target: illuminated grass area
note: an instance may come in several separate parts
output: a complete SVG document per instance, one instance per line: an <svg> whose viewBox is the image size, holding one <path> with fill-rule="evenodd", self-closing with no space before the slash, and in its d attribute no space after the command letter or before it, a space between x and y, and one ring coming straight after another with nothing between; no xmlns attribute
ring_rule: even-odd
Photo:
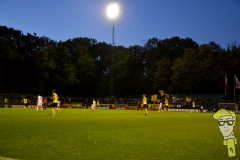
<svg viewBox="0 0 240 160"><path fill-rule="evenodd" d="M227 147L222 144L223 137L219 130L217 121L212 118L212 113L200 113L178 112L165 113L154 111L149 111L149 115L144 115L144 111L136 110L99 110L93 111L89 109L63 109L63 113L56 112L57 116L51 116L51 109L41 112L35 112L35 109L22 109L0 108L0 157L6 157L23 160L58 160L62 159L69 160L125 160L156 160L160 159L193 160L207 159L220 160L229 159L227 152ZM236 138L240 141L240 122L236 122L235 131ZM236 147L236 158L240 159L240 143ZM240 116L237 114L237 121Z"/></svg>

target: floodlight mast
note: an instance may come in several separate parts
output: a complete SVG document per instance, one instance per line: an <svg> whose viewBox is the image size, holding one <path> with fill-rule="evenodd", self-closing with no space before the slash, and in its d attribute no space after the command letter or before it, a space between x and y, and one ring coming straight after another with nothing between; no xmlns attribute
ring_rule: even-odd
<svg viewBox="0 0 240 160"><path fill-rule="evenodd" d="M112 41L111 56L111 64L110 79L110 96L113 97L114 93L114 80L113 82L114 76L114 65L113 67L114 63L113 65L114 61L113 63L114 59L113 57L114 55L114 44L115 46L114 41L114 19L113 21L112 36Z"/></svg>
<svg viewBox="0 0 240 160"><path fill-rule="evenodd" d="M112 34L112 46L114 47L115 44L114 39L114 19L113 21Z"/></svg>
<svg viewBox="0 0 240 160"><path fill-rule="evenodd" d="M110 96L113 97L114 93L114 80L113 82L114 78L114 61L113 63L114 59L114 44L115 46L114 37L114 20L118 15L118 9L119 9L117 4L112 4L108 6L107 10L107 14L110 19L112 19L113 24L112 27L112 44L111 48L112 46L111 53L111 58L110 73Z"/></svg>

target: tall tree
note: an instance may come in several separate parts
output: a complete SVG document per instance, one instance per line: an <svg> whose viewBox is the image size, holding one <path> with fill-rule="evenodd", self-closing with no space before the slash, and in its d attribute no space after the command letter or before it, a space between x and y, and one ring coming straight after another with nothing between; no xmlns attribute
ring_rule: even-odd
<svg viewBox="0 0 240 160"><path fill-rule="evenodd" d="M154 81L154 83L153 85L156 92L160 91L158 90L163 90L167 92L168 94L170 90L169 86L170 88L171 86L171 82L170 78L172 74L171 72L172 62L167 58L165 57L163 58L156 63L157 70L156 70L153 81Z"/></svg>
<svg viewBox="0 0 240 160"><path fill-rule="evenodd" d="M182 93L197 93L199 88L201 85L198 69L200 64L198 59L198 55L196 50L192 49L188 48L190 49L186 49L182 58L180 58L176 59L173 63L172 69L173 75L171 79L172 79L172 84L171 91L175 93L178 93L182 91Z"/></svg>

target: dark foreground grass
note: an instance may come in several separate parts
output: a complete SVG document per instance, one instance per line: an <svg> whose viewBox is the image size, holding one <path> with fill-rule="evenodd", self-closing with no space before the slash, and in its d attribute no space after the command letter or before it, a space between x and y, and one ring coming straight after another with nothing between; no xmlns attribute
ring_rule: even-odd
<svg viewBox="0 0 240 160"><path fill-rule="evenodd" d="M100 110L92 111L89 109L64 109L62 114L57 112L57 116L52 117L50 108L43 112L37 112L33 109L8 109L2 108L0 111L0 157L9 157L24 160L97 160L164 160L211 160L240 159L240 144L236 144L236 150L237 156L233 158L229 158L227 152L227 147L222 145L222 136L218 128L217 121L213 119L211 113L188 113L180 112L164 113L152 111L146 116L143 111L115 110ZM237 122L235 128L235 136L240 139L240 122Z"/></svg>

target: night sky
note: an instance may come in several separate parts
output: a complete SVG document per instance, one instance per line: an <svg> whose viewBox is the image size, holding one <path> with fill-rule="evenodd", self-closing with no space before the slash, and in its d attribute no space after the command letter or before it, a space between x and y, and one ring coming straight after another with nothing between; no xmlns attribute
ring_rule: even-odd
<svg viewBox="0 0 240 160"><path fill-rule="evenodd" d="M119 16L114 19L115 32L115 44L127 47L131 45L138 45L142 46L150 39L155 37L159 39L171 38L175 36L182 38L191 38L200 45L213 41L218 44L223 48L227 48L228 44L235 43L240 45L240 0L117 0L113 1L109 0L0 0L0 25L15 29L16 30L21 30L24 34L28 33L32 34L35 33L39 36L45 36L56 41L65 41L72 38L81 37L93 38L100 42L112 43L112 20L108 18L106 12L108 4L117 3L120 9Z"/></svg>

